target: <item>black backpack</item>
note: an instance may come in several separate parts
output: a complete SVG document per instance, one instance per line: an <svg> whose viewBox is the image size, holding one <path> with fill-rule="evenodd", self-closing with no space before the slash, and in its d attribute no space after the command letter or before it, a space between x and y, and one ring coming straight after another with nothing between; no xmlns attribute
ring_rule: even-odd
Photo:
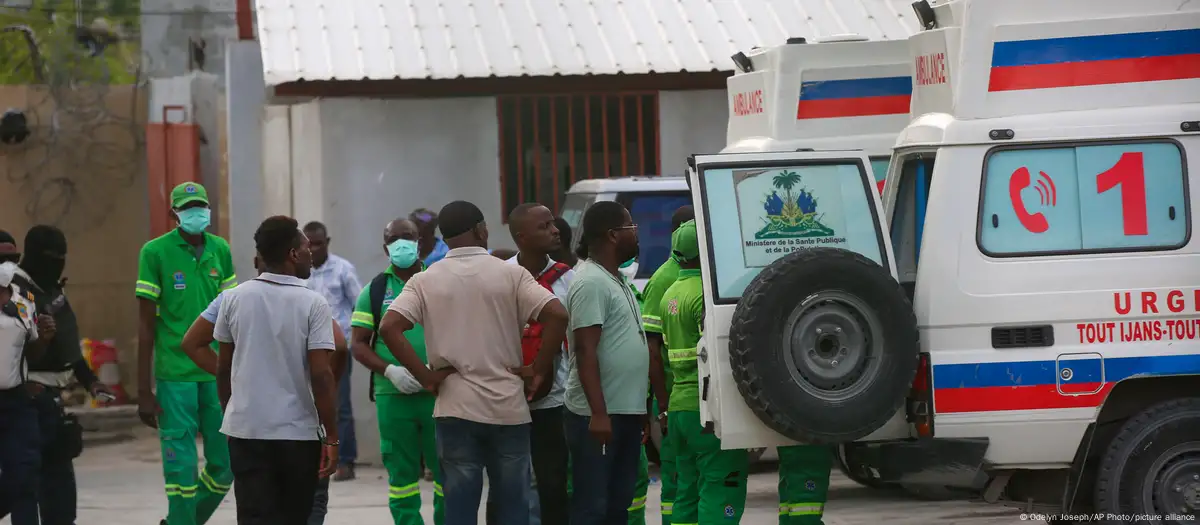
<svg viewBox="0 0 1200 525"><path fill-rule="evenodd" d="M372 311L374 326L374 332L370 341L370 347L373 352L379 336L378 330L380 321L382 317L382 305L387 289L389 275L385 272L382 272L372 279L368 286L370 303ZM369 398L371 402L375 402L374 386L375 382L375 373L371 372L369 375Z"/></svg>

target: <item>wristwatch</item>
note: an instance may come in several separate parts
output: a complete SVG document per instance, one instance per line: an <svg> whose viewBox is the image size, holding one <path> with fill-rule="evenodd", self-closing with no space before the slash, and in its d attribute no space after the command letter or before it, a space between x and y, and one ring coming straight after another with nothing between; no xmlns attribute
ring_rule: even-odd
<svg viewBox="0 0 1200 525"><path fill-rule="evenodd" d="M657 417L659 419L665 418L668 417L668 412L664 411L660 413L659 413Z"/></svg>

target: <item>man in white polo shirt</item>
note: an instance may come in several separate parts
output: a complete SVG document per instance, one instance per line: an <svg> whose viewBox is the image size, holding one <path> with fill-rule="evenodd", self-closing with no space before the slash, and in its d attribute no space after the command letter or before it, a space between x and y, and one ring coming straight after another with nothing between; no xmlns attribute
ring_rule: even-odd
<svg viewBox="0 0 1200 525"><path fill-rule="evenodd" d="M530 481L530 415L528 401L543 382L553 374L553 364L565 337L567 315L564 306L554 295L536 282L527 270L491 256L486 249L488 233L482 212L470 202L458 201L445 205L439 214L439 228L450 250L444 259L412 277L381 320L379 333L393 354L425 388L437 395L434 412L438 453L443 470L445 525L476 525L485 467L490 484L497 485L497 521L504 525L529 525L530 519L528 500ZM521 328L531 320L543 324L542 343L532 369L537 371L528 386L517 373L528 373L522 363ZM417 323L424 327L429 365L428 369L403 334Z"/></svg>
<svg viewBox="0 0 1200 525"><path fill-rule="evenodd" d="M312 265L309 244L293 218L277 215L264 220L253 237L264 269L260 276L226 292L213 333L219 344L217 390L225 412L221 432L229 437L231 468L233 473L239 525L307 522L318 480L333 473L337 464L336 383L330 361L334 346L332 309L321 295L305 287Z"/></svg>

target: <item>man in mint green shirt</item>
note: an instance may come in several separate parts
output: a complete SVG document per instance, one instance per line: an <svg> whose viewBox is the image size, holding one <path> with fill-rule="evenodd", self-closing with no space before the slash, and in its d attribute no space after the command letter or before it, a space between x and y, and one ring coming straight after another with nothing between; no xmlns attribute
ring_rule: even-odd
<svg viewBox="0 0 1200 525"><path fill-rule="evenodd" d="M597 525L627 522L629 502L633 499L646 417L646 393L648 389L649 354L637 299L618 271L620 264L638 254L637 228L626 209L618 203L609 201L593 204L584 215L576 275L568 294L570 363L565 399L565 426L572 462L571 525Z"/></svg>

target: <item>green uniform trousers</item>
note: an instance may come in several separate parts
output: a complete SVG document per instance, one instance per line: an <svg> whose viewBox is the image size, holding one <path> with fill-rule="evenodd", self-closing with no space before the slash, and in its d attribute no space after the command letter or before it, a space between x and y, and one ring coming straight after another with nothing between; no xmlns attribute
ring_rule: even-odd
<svg viewBox="0 0 1200 525"><path fill-rule="evenodd" d="M745 509L749 460L747 450L722 450L719 439L713 434L703 432L699 411L673 411L668 414L669 435L673 434L675 439L678 479L671 523L707 525L739 523Z"/></svg>
<svg viewBox="0 0 1200 525"><path fill-rule="evenodd" d="M673 507L676 495L678 478L676 458L678 451L673 438L674 434L668 431L662 438L659 453L660 460L661 500L661 509L662 525L670 525L673 512ZM659 413L656 405L655 405L655 414Z"/></svg>
<svg viewBox="0 0 1200 525"><path fill-rule="evenodd" d="M162 410L158 422L165 487L169 505L166 521L168 525L201 525L207 522L230 489L233 479L230 464L227 438L220 431L223 415L218 396L215 381L193 382L160 381L156 382L156 398ZM197 435L203 439L205 462L203 469L198 469Z"/></svg>
<svg viewBox="0 0 1200 525"><path fill-rule="evenodd" d="M444 521L444 510L440 466L437 459L433 411L434 397L426 395L377 394L375 398L380 435L380 444L382 461L388 474L389 494L389 507L395 525L425 525L420 513L422 504L419 483L423 473L421 464L422 454L426 459L425 464L434 474L433 500L434 506L434 524L441 525Z"/></svg>
<svg viewBox="0 0 1200 525"><path fill-rule="evenodd" d="M778 491L779 495L779 525L823 525L822 517L828 489L832 464L832 452L829 446L811 445L779 447L778 452L780 458Z"/></svg>
<svg viewBox="0 0 1200 525"><path fill-rule="evenodd" d="M648 462L645 450L645 446L643 445L639 462L639 473L635 488L635 493L634 498L628 510L628 525L645 525L645 509L647 497L649 481L648 472ZM573 494L572 477L568 475L567 480L567 490L569 498ZM568 472L571 472L571 460L568 455Z"/></svg>

